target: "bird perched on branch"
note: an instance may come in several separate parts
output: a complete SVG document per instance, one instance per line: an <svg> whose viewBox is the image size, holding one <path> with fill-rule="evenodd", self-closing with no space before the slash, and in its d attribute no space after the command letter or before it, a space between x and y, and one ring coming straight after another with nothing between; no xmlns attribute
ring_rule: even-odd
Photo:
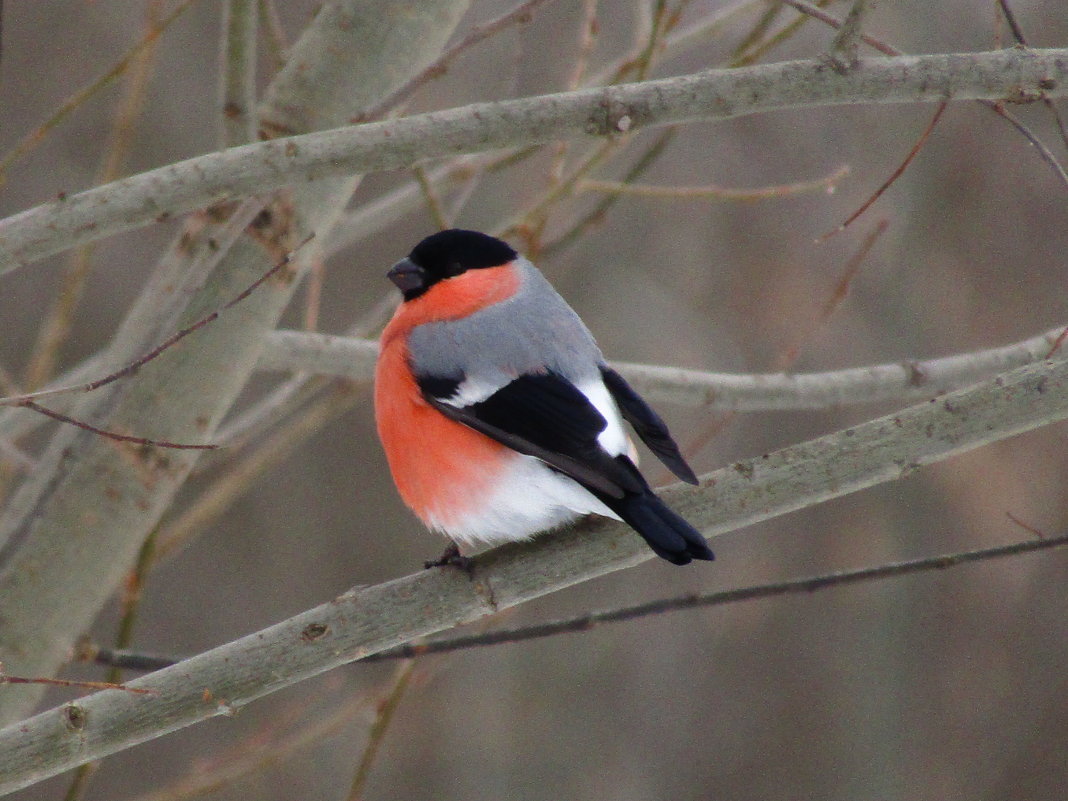
<svg viewBox="0 0 1068 801"><path fill-rule="evenodd" d="M625 419L656 456L681 480L698 483L663 421L605 360L585 324L533 265L504 242L483 233L453 229L429 235L387 273L404 298L382 336L375 385L376 425L401 498L426 525L450 537L454 544L493 543L522 539L591 513L622 520L638 532L656 554L677 565L714 558L702 535L657 497L636 467L636 451L623 426Z"/></svg>

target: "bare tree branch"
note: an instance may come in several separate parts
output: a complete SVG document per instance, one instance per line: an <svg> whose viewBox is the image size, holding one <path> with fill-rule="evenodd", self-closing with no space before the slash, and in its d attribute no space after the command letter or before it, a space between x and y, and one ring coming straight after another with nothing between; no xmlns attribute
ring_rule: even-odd
<svg viewBox="0 0 1068 801"><path fill-rule="evenodd" d="M18 675L52 675L126 572L147 533L156 525L195 463L194 451L159 451L118 444L81 431L61 429L54 435L34 472L23 482L0 518L0 536L7 539L0 557L0 605L4 610L4 625L0 629L0 658ZM292 59L267 90L259 119L271 131L307 131L342 124L349 116L397 86L436 55L467 8L468 0L435 0L413 7L403 0L378 0L372 12L363 0L340 0L323 5L294 48ZM266 331L274 328L298 284L288 272L265 284L229 313L143 367L137 379L83 395L80 404L92 404L90 416L79 406L71 416L110 431L147 431L173 442L196 442L209 437L250 376ZM278 195L237 239L218 264L189 283L186 273L190 250L213 251L215 219L229 217L232 206L206 211L201 228L179 238L126 316L107 357L125 365L166 335L186 327L237 295L309 232L329 229L349 199L359 177L349 174L299 186ZM0 719L13 720L27 712L41 692L33 687L11 687L0 696Z"/></svg>
<svg viewBox="0 0 1068 801"><path fill-rule="evenodd" d="M729 374L616 361L612 364L644 395L654 401L732 411L814 410L860 403L912 400L940 395L1008 369L1048 359L1065 330L1063 326L1011 345L926 360L914 360L815 373ZM269 333L258 365L261 370L304 371L370 382L378 350L377 341L287 330Z"/></svg>
<svg viewBox="0 0 1068 801"><path fill-rule="evenodd" d="M1068 50L1006 50L983 53L947 54L863 60L845 76L816 61L797 61L728 70L711 70L692 75L494 103L478 103L466 107L263 142L196 157L42 205L0 221L0 273L33 262L59 251L221 201L316 178L406 167L417 161L549 141L561 137L610 136L644 127L668 125L684 121L722 119L779 109L859 103L943 102L946 98L991 100L1059 97L1068 92ZM273 130L287 130L287 124L280 121Z"/></svg>
<svg viewBox="0 0 1068 801"><path fill-rule="evenodd" d="M223 7L221 62L219 93L221 109L219 138L222 147L239 145L255 141L257 133L256 100L255 92L256 81L258 17L258 0L225 0Z"/></svg>
<svg viewBox="0 0 1068 801"><path fill-rule="evenodd" d="M653 558L635 533L612 520L587 520L569 531L495 549L475 558L473 575L449 568L425 571L369 588L355 589L326 604L128 684L133 688L157 690L158 698L146 699L115 691L96 693L0 730L0 792L11 792L81 764L217 715L226 714L255 699L332 668L555 591ZM1068 360L1027 365L969 388L857 426L714 471L695 488L672 488L663 495L709 537L909 474L920 467L975 448L1068 417Z"/></svg>
<svg viewBox="0 0 1068 801"><path fill-rule="evenodd" d="M918 573L947 570L954 567L1067 547L1068 534L1050 538L1034 538L999 546L937 555L842 571L705 593L695 593L657 600L514 628L436 638L425 642L405 644L362 658L361 663L413 658L582 632L600 625L631 621L645 617L679 611L737 603L795 594L810 594L817 591ZM87 646L78 657L100 665L145 672L160 670L179 663L179 658L130 650Z"/></svg>

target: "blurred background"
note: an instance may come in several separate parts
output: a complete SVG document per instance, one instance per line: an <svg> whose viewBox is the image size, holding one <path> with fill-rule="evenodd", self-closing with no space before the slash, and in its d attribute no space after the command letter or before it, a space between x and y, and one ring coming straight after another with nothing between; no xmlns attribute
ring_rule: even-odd
<svg viewBox="0 0 1068 801"><path fill-rule="evenodd" d="M382 701L399 701L362 790L363 798L651 799L1051 799L1068 793L1066 556L1053 552L786 598L672 614L555 638L393 664L352 665L252 704L235 717L198 725L105 760L83 798L180 798L203 782L211 799L345 798L367 746L369 728ZM750 189L818 181L850 168L833 186L759 200L621 196L583 225L607 195L577 185L541 217L529 215L553 186L603 146L595 141L549 147L465 185L438 187L443 205L459 226L500 232L527 250L592 328L608 358L735 372L813 371L940 356L1011 343L1068 322L1068 191L1018 131L976 103L954 103L910 167L852 228L818 245L814 240L848 218L901 163L934 115L934 105L856 106L783 112L680 127L651 159L664 131L646 131L615 143L583 177L617 182L644 159L643 184ZM181 656L208 649L330 599L346 589L411 573L444 546L402 508L375 438L367 385L350 409L331 418L150 573L140 605L134 647ZM718 538L716 563L677 569L659 559L528 604L484 626L514 626L692 592L724 589L1014 541L1032 536L1007 515L1052 536L1068 525L1068 429L1060 424L961 456L894 482ZM116 64L173 5L139 1L6 3L0 60L0 154L7 152L78 90ZM158 39L120 173L134 173L217 148L218 2L195 2ZM564 90L581 62L588 4L558 0L464 56L412 101L410 111ZM127 89L121 79L82 104L9 167L0 194L2 216L95 184L108 156L115 116ZM831 42L830 30L811 20L761 55L757 47L798 17L786 8L757 28L774 4L693 0L677 20L662 19L668 36L737 9L687 47L664 46L647 74L654 78L734 63L743 52L765 62L818 56ZM812 412L726 415L703 409L659 408L702 472L887 413L896 406L867 404ZM56 369L70 368L105 345L178 225L162 224L98 242ZM424 202L378 229L361 233L323 266L316 328L337 333L372 314L390 288L382 273L438 224ZM1012 41L991 0L877 3L864 30L910 54L986 50ZM71 256L67 253L0 277L0 366L22 382L43 316L64 286ZM633 0L600 0L583 78L592 79L634 52L661 5ZM1035 47L1064 47L1068 28L1062 0L1014 3L1021 28ZM272 432L263 431L227 458L206 461L167 520L174 522ZM1049 111L1038 104L1011 109L1064 160L1064 148ZM354 210L413 179L410 171L368 176L353 199ZM319 4L294 0L276 8L283 37L295 40ZM887 224L831 314L825 312L863 240L881 220ZM58 800L71 784L67 774L14 796ZM511 6L477 0L457 36ZM116 603L103 613L89 636L104 646L115 641ZM263 374L248 389L246 408L281 379ZM104 669L73 664L64 676L101 680ZM309 316L306 292L285 323L300 328ZM261 87L272 75L271 51L264 36ZM21 444L32 452L43 440L40 432Z"/></svg>

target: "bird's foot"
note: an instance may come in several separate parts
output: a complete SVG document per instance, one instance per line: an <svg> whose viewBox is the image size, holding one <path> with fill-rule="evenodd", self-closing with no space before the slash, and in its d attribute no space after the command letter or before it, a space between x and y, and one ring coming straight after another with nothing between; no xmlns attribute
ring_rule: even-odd
<svg viewBox="0 0 1068 801"><path fill-rule="evenodd" d="M435 560L429 560L424 562L424 568L429 569L435 567L441 567L450 566L455 567L463 571L469 575L473 573L473 559L460 553L459 546L455 543L450 543L442 555L442 556Z"/></svg>

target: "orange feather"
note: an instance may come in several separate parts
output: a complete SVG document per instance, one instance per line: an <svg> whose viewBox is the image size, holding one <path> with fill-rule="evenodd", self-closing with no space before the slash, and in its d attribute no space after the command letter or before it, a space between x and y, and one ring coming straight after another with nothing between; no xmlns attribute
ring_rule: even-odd
<svg viewBox="0 0 1068 801"><path fill-rule="evenodd" d="M497 267L473 270L436 285L419 297L402 303L383 333L375 380L375 406L377 427L394 480L404 502L428 525L444 528L477 509L480 502L487 496L515 453L492 439L442 415L425 401L410 367L407 341L410 331L424 323L463 318L513 295L519 286L519 277L510 264Z"/></svg>

